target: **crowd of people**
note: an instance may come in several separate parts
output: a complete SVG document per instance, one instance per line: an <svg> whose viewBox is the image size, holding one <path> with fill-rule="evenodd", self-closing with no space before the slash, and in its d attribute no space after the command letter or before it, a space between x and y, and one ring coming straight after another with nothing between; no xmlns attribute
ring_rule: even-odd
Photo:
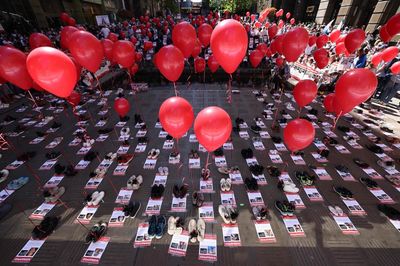
<svg viewBox="0 0 400 266"><path fill-rule="evenodd" d="M360 49L354 54L336 54L336 42L328 42L323 46L329 53L329 63L324 69L319 69L312 54L317 48L316 44L309 45L306 49L304 54L297 62L313 69L318 73L312 77L322 88L332 92L337 78L349 69L356 68L368 68L375 72L379 80L377 91L373 96L382 104L388 104L400 88L400 75L391 74L390 67L400 59L397 57L388 62L383 61L376 66L371 61L372 56L388 47L379 37L379 27L372 32L366 32L366 38ZM111 34L118 38L132 41L136 47L136 51L143 53L142 69L152 66L153 55L164 46L172 43L172 26L182 20L190 21L196 28L205 22L215 26L220 18L216 13L207 17L190 15L184 18L171 16L154 18L144 17L116 23L97 26L89 25L81 25L88 31L92 33L99 39L109 38ZM242 68L251 68L248 58L251 51L256 49L257 45L263 43L270 45L271 41L268 34L268 27L273 21L261 24L249 16L241 17L234 15L244 26L248 33L249 41L248 52L241 65ZM277 53L271 57L266 57L259 66L265 70L266 77L273 81L274 87L283 86L290 76L292 64L285 63L281 67L274 63L278 55ZM327 25L318 25L314 23L281 23L279 27L278 35L285 33L294 27L299 26L306 27L311 36L329 35L335 28L341 30L341 36L345 36L353 28L345 27L341 22L338 27L331 23ZM29 52L29 36L16 32L5 32L0 35L0 45L11 45L25 52ZM51 28L39 30L51 40L56 47L60 47L60 29ZM210 47L202 49L200 56L207 60L212 53ZM152 48L148 50L144 48L144 42L152 42Z"/></svg>

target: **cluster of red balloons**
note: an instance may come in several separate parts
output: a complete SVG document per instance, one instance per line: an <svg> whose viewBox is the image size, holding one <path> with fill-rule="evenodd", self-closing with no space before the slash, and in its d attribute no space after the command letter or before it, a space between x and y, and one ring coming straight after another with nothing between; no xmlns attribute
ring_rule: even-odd
<svg viewBox="0 0 400 266"><path fill-rule="evenodd" d="M74 18L69 16L67 13L64 12L60 14L60 20L66 24L70 26L75 26L76 24L76 22Z"/></svg>
<svg viewBox="0 0 400 266"><path fill-rule="evenodd" d="M400 33L400 13L398 13L390 18L386 24L381 27L379 33L381 38L384 42L388 42L396 35Z"/></svg>

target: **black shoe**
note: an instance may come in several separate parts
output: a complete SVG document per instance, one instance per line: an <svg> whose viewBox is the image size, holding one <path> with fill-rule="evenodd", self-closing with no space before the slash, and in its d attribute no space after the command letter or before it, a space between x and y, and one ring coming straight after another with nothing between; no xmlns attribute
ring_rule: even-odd
<svg viewBox="0 0 400 266"><path fill-rule="evenodd" d="M46 155L45 155L47 159L52 160L50 159L55 159L61 155L61 152L55 151L54 152L46 153Z"/></svg>
<svg viewBox="0 0 400 266"><path fill-rule="evenodd" d="M53 122L52 126L50 127L54 129L57 128L61 127L62 124L57 122Z"/></svg>
<svg viewBox="0 0 400 266"><path fill-rule="evenodd" d="M279 177L281 174L281 172L277 167L273 166L268 166L267 169L269 175L273 177Z"/></svg>
<svg viewBox="0 0 400 266"><path fill-rule="evenodd" d="M368 149L374 153L380 154L384 153L383 149L381 147L374 144L370 145L367 145L367 149Z"/></svg>
<svg viewBox="0 0 400 266"><path fill-rule="evenodd" d="M57 163L54 168L55 169L55 173L59 175L60 175L65 172L66 167L61 165L62 164Z"/></svg>
<svg viewBox="0 0 400 266"><path fill-rule="evenodd" d="M344 126L337 126L338 130L339 130L345 133L349 132L350 130L348 127Z"/></svg>
<svg viewBox="0 0 400 266"><path fill-rule="evenodd" d="M322 149L324 150L320 150L319 153L322 157L327 158L328 158L328 157L330 153L330 151L326 149Z"/></svg>
<svg viewBox="0 0 400 266"><path fill-rule="evenodd" d="M242 149L241 152L243 158L246 159L253 158L253 152L251 148L247 148L249 149Z"/></svg>
<svg viewBox="0 0 400 266"><path fill-rule="evenodd" d="M336 169L341 172L345 173L349 173L349 169L345 166L341 165L337 165L336 167L335 165L335 169Z"/></svg>
<svg viewBox="0 0 400 266"><path fill-rule="evenodd" d="M214 155L217 156L217 157L225 155L224 154L222 148L218 148L218 149L214 151Z"/></svg>
<svg viewBox="0 0 400 266"><path fill-rule="evenodd" d="M257 164L249 166L249 169L252 174L256 176L258 176L262 174L263 174L264 168L263 166Z"/></svg>
<svg viewBox="0 0 400 266"><path fill-rule="evenodd" d="M150 239L154 238L156 234L157 222L157 217L154 215L152 215L149 221L148 234Z"/></svg>
<svg viewBox="0 0 400 266"><path fill-rule="evenodd" d="M252 125L250 128L253 132L257 134L260 133L261 129L262 128L256 125Z"/></svg>
<svg viewBox="0 0 400 266"><path fill-rule="evenodd" d="M113 129L111 128L105 128L103 129L99 129L98 132L100 134L107 134L113 131Z"/></svg>
<svg viewBox="0 0 400 266"><path fill-rule="evenodd" d="M334 185L333 189L337 194L343 198L353 198L353 193L351 191L344 187L335 187Z"/></svg>
<svg viewBox="0 0 400 266"><path fill-rule="evenodd" d="M179 198L181 198L181 199L185 197L187 195L188 191L188 186L189 185L185 184L181 186L179 190Z"/></svg>
<svg viewBox="0 0 400 266"><path fill-rule="evenodd" d="M308 113L316 116L318 115L318 110L317 110L313 108L312 109L308 111Z"/></svg>
<svg viewBox="0 0 400 266"><path fill-rule="evenodd" d="M180 198L180 190L178 185L174 185L173 190L173 194L175 198Z"/></svg>
<svg viewBox="0 0 400 266"><path fill-rule="evenodd" d="M86 161L91 161L95 159L96 157L97 159L98 153L99 152L93 151L89 151L84 157L83 159Z"/></svg>
<svg viewBox="0 0 400 266"><path fill-rule="evenodd" d="M75 176L78 172L79 171L75 170L74 166L70 165L68 165L65 172L65 175L70 177Z"/></svg>
<svg viewBox="0 0 400 266"><path fill-rule="evenodd" d="M252 177L248 177L246 178L245 178L244 182L247 189L247 190L252 191L257 191L258 189L258 184L256 179Z"/></svg>
<svg viewBox="0 0 400 266"><path fill-rule="evenodd" d="M129 120L131 118L128 116L123 116L125 117L120 117L120 121L123 122L125 122Z"/></svg>
<svg viewBox="0 0 400 266"><path fill-rule="evenodd" d="M53 233L57 226L59 222L60 218L58 217L50 216L48 216L43 219L40 224L35 227L32 232L32 238L36 240L40 240L44 239L50 235L52 233Z"/></svg>
<svg viewBox="0 0 400 266"><path fill-rule="evenodd" d="M101 237L105 236L106 232L107 232L108 224L107 222L100 222L100 226L96 233L95 232L95 237L94 242L98 241Z"/></svg>
<svg viewBox="0 0 400 266"><path fill-rule="evenodd" d="M379 187L378 186L377 182L376 182L373 180L369 178L363 177L361 177L360 180L360 182L367 186L367 187L371 189Z"/></svg>
<svg viewBox="0 0 400 266"><path fill-rule="evenodd" d="M276 144L282 143L282 139L281 138L276 136L272 136L271 139L273 142L274 143L278 143Z"/></svg>
<svg viewBox="0 0 400 266"><path fill-rule="evenodd" d="M354 158L353 161L355 164L362 168L368 168L369 166L369 164L365 162L360 159L356 158Z"/></svg>
<svg viewBox="0 0 400 266"><path fill-rule="evenodd" d="M390 219L393 220L400 220L400 212L396 209L391 206L384 204L378 204L377 208L378 208L379 212L380 211Z"/></svg>

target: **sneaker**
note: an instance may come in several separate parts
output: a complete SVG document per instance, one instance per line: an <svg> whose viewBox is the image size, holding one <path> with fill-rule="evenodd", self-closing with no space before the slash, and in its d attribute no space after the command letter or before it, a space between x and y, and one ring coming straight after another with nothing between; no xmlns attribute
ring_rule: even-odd
<svg viewBox="0 0 400 266"><path fill-rule="evenodd" d="M226 208L226 209L229 214L230 222L235 224L237 222L237 218L239 214L237 208L236 208L231 205L227 205Z"/></svg>
<svg viewBox="0 0 400 266"><path fill-rule="evenodd" d="M396 209L391 206L384 204L378 204L377 208L378 208L379 212L380 211L391 220L400 220L400 212Z"/></svg>
<svg viewBox="0 0 400 266"><path fill-rule="evenodd" d="M0 171L0 183L4 182L8 177L9 175L9 171L5 169L4 169Z"/></svg>
<svg viewBox="0 0 400 266"><path fill-rule="evenodd" d="M283 183L283 191L289 193L297 193L299 192L299 188L297 188L295 184L289 180L284 180Z"/></svg>
<svg viewBox="0 0 400 266"><path fill-rule="evenodd" d="M166 224L166 220L165 216L159 216L157 220L156 231L156 237L157 239L161 239L164 233L165 228Z"/></svg>
<svg viewBox="0 0 400 266"><path fill-rule="evenodd" d="M351 191L344 187L335 187L334 185L333 189L337 194L343 198L347 199L352 198L353 198L353 195Z"/></svg>
<svg viewBox="0 0 400 266"><path fill-rule="evenodd" d="M344 211L338 206L335 206L335 209L339 216L343 216L344 215Z"/></svg>
<svg viewBox="0 0 400 266"><path fill-rule="evenodd" d="M365 177L361 177L360 180L360 182L367 186L370 189L377 188L378 186L377 182L376 182L373 180L369 178Z"/></svg>
<svg viewBox="0 0 400 266"><path fill-rule="evenodd" d="M107 222L100 222L100 226L95 234L95 240L94 242L98 241L101 237L105 236L106 232L107 232L108 224Z"/></svg>
<svg viewBox="0 0 400 266"><path fill-rule="evenodd" d="M220 215L222 219L225 224L230 224L230 222L231 222L229 213L226 207L227 206L221 205L219 205L218 210Z"/></svg>
<svg viewBox="0 0 400 266"><path fill-rule="evenodd" d="M244 182L248 191L257 191L258 189L258 184L256 179L252 177L248 177L246 178L245 178Z"/></svg>
<svg viewBox="0 0 400 266"><path fill-rule="evenodd" d="M335 207L329 205L328 208L331 213L335 216L339 216L339 214L336 209Z"/></svg>
<svg viewBox="0 0 400 266"><path fill-rule="evenodd" d="M387 170L394 170L395 168L394 161L390 161L378 160L377 163L378 165Z"/></svg>
<svg viewBox="0 0 400 266"><path fill-rule="evenodd" d="M272 176L273 177L279 177L281 175L281 171L275 166L267 166L267 168L268 174Z"/></svg>
<svg viewBox="0 0 400 266"><path fill-rule="evenodd" d="M188 230L190 238L190 240L193 244L194 243L197 241L198 233L197 228L197 224L195 219L191 219L189 222L188 226Z"/></svg>
<svg viewBox="0 0 400 266"><path fill-rule="evenodd" d="M252 209L252 211L257 221L261 220L261 216L259 208L256 206L255 205Z"/></svg>
<svg viewBox="0 0 400 266"><path fill-rule="evenodd" d="M58 201L61 196L65 193L65 187L59 187L61 188L54 187L56 188L53 188L48 191L47 191L50 195L49 194L46 198L45 196L45 202L47 202L54 203Z"/></svg>
<svg viewBox="0 0 400 266"><path fill-rule="evenodd" d="M194 191L192 194L192 203L194 206L201 207L203 204L204 200L204 196L201 192L197 191Z"/></svg>
<svg viewBox="0 0 400 266"><path fill-rule="evenodd" d="M292 216L295 209L294 205L286 201L280 202L282 201L276 201L275 204L275 206L278 210L283 216Z"/></svg>
<svg viewBox="0 0 400 266"><path fill-rule="evenodd" d="M148 232L149 238L152 239L156 236L157 221L157 217L154 215L152 215L149 221L149 225Z"/></svg>
<svg viewBox="0 0 400 266"><path fill-rule="evenodd" d="M184 220L182 218L178 217L175 218L175 222L176 228L174 234L177 235L178 235L182 234L184 227Z"/></svg>
<svg viewBox="0 0 400 266"><path fill-rule="evenodd" d="M369 166L369 164L365 162L360 159L356 158L354 158L353 161L355 164L362 168L368 168Z"/></svg>
<svg viewBox="0 0 400 266"><path fill-rule="evenodd" d="M170 216L168 220L168 227L167 232L170 236L171 235L175 234L176 228L176 219L172 216Z"/></svg>
<svg viewBox="0 0 400 266"><path fill-rule="evenodd" d="M29 182L29 177L20 177L20 178L12 180L12 181L8 183L6 188L9 190L17 190L21 188L23 186Z"/></svg>
<svg viewBox="0 0 400 266"><path fill-rule="evenodd" d="M219 173L227 175L229 174L229 169L226 167L220 167L217 169Z"/></svg>
<svg viewBox="0 0 400 266"><path fill-rule="evenodd" d="M206 225L204 220L200 218L199 218L197 222L197 230L198 234L197 239L200 243L201 242L204 240L205 235L205 231Z"/></svg>
<svg viewBox="0 0 400 266"><path fill-rule="evenodd" d="M349 169L345 166L341 165L337 165L336 167L335 165L335 169L343 173L349 173Z"/></svg>
<svg viewBox="0 0 400 266"><path fill-rule="evenodd" d="M97 224L94 224L88 233L86 237L86 244L91 244L89 243L95 242L95 235L97 231L98 231L100 227L100 223L95 223Z"/></svg>
<svg viewBox="0 0 400 266"><path fill-rule="evenodd" d="M226 191L226 184L225 186L226 180L223 178L221 178L220 183L220 187L221 191L224 191L222 192Z"/></svg>
<svg viewBox="0 0 400 266"><path fill-rule="evenodd" d="M123 207L124 215L129 218L134 219L139 211L141 206L141 203L139 202L130 201L128 205L126 205Z"/></svg>
<svg viewBox="0 0 400 266"><path fill-rule="evenodd" d="M92 197L92 201L91 202L93 206L97 206L103 199L105 195L105 192L104 191L100 191L100 193L99 191L97 195L96 193L96 195L93 199L93 195Z"/></svg>
<svg viewBox="0 0 400 266"><path fill-rule="evenodd" d="M254 133L259 134L261 130L261 127L260 127L256 125L252 125L250 128Z"/></svg>

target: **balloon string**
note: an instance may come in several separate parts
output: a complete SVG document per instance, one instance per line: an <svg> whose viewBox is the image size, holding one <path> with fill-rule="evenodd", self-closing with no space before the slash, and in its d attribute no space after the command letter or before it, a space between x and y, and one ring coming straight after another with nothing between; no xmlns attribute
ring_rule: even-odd
<svg viewBox="0 0 400 266"><path fill-rule="evenodd" d="M205 166L205 170L207 171L208 170L209 162L210 152L208 152L207 155Z"/></svg>
<svg viewBox="0 0 400 266"><path fill-rule="evenodd" d="M227 86L227 100L229 104L232 104L232 81L233 77L232 79L232 74L229 74L229 78Z"/></svg>
<svg viewBox="0 0 400 266"><path fill-rule="evenodd" d="M191 84L190 80L191 80L192 69L189 61L186 59L187 64L188 62L189 70L189 75L186 81L188 83L187 88L189 88Z"/></svg>
<svg viewBox="0 0 400 266"><path fill-rule="evenodd" d="M176 82L173 82L174 90L176 98L177 97L179 93L177 90Z"/></svg>
<svg viewBox="0 0 400 266"><path fill-rule="evenodd" d="M300 114L302 110L302 107L299 107L298 114L298 118L300 118Z"/></svg>
<svg viewBox="0 0 400 266"><path fill-rule="evenodd" d="M98 78L95 74L95 72L93 75L97 81L97 82L99 89L101 98L102 96L103 98L103 92L101 86L101 84Z"/></svg>
<svg viewBox="0 0 400 266"><path fill-rule="evenodd" d="M342 113L342 111L340 111L339 115L337 117L334 121L333 129L337 128L336 127L336 125Z"/></svg>
<svg viewBox="0 0 400 266"><path fill-rule="evenodd" d="M280 104L278 104L274 115L274 119L272 124L272 128L274 127L276 120L279 109ZM284 92L283 88L282 87L281 93L279 97L279 98L280 103Z"/></svg>
<svg viewBox="0 0 400 266"><path fill-rule="evenodd" d="M27 90L28 94L29 94L30 98L34 104L34 108L35 108L39 107L36 101L30 91L31 90Z"/></svg>

